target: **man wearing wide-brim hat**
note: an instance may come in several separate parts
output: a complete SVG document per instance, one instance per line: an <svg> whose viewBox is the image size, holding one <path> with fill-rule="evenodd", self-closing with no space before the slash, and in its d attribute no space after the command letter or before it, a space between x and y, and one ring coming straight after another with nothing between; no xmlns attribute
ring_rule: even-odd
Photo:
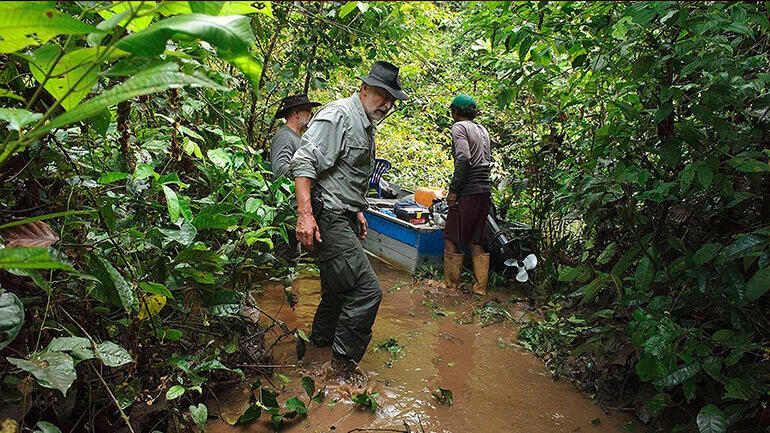
<svg viewBox="0 0 770 433"><path fill-rule="evenodd" d="M288 175L290 161L296 151L300 146L302 134L306 129L312 117L312 109L322 104L315 102L311 102L306 94L298 94L288 96L281 100L278 110L275 115L275 119L284 118L286 123L280 128L272 139L270 155L274 181L281 175Z"/></svg>
<svg viewBox="0 0 770 433"><path fill-rule="evenodd" d="M381 288L361 244L367 233L367 225L362 211L368 207L365 196L375 161L375 148L374 139L376 122L384 118L391 109L395 100L406 100L398 75L399 69L389 62L376 61L368 75L359 78L362 82L361 88L350 97L332 102L316 114L302 138L302 144L292 159L291 168L295 179L298 207L297 238L302 245L316 256L321 278L322 296L314 318L310 339L313 346L332 346L332 368L342 377L351 376L371 340L372 328L382 295Z"/></svg>

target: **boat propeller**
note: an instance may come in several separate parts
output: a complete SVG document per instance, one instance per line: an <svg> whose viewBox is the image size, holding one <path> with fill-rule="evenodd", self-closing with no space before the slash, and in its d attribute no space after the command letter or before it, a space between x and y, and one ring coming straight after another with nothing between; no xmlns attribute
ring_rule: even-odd
<svg viewBox="0 0 770 433"><path fill-rule="evenodd" d="M537 258L534 254L530 254L520 261L514 258L510 258L505 260L504 265L510 268L516 268L517 272L515 279L520 282L526 282L530 279L527 271L535 268L537 264Z"/></svg>

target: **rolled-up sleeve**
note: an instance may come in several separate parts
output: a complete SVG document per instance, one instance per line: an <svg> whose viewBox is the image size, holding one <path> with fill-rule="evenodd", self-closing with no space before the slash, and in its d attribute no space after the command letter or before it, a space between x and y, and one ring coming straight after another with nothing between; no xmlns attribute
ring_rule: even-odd
<svg viewBox="0 0 770 433"><path fill-rule="evenodd" d="M309 126L308 130L303 134L301 145L292 158L290 166L294 177L302 177L317 179L319 175L333 166L339 155L343 150L342 142L345 131L342 112L336 110L326 110L318 113Z"/></svg>

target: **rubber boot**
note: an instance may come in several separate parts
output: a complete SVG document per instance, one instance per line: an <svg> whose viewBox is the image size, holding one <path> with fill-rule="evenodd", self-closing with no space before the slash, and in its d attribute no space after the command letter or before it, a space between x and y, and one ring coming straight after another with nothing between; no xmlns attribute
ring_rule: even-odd
<svg viewBox="0 0 770 433"><path fill-rule="evenodd" d="M462 253L455 254L444 250L444 284L447 290L458 290L460 285L462 266L463 264L464 254Z"/></svg>
<svg viewBox="0 0 770 433"><path fill-rule="evenodd" d="M487 252L483 254L476 254L472 255L473 267L474 275L477 282L473 287L473 292L480 295L486 294L486 289L488 281L490 256Z"/></svg>

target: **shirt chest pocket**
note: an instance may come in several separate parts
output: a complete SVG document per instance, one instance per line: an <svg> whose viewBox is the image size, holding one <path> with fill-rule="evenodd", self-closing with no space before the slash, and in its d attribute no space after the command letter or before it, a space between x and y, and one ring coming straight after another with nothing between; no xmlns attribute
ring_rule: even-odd
<svg viewBox="0 0 770 433"><path fill-rule="evenodd" d="M364 144L355 143L348 145L345 156L345 160L357 174L368 177L370 175L373 168L373 157L371 149Z"/></svg>

